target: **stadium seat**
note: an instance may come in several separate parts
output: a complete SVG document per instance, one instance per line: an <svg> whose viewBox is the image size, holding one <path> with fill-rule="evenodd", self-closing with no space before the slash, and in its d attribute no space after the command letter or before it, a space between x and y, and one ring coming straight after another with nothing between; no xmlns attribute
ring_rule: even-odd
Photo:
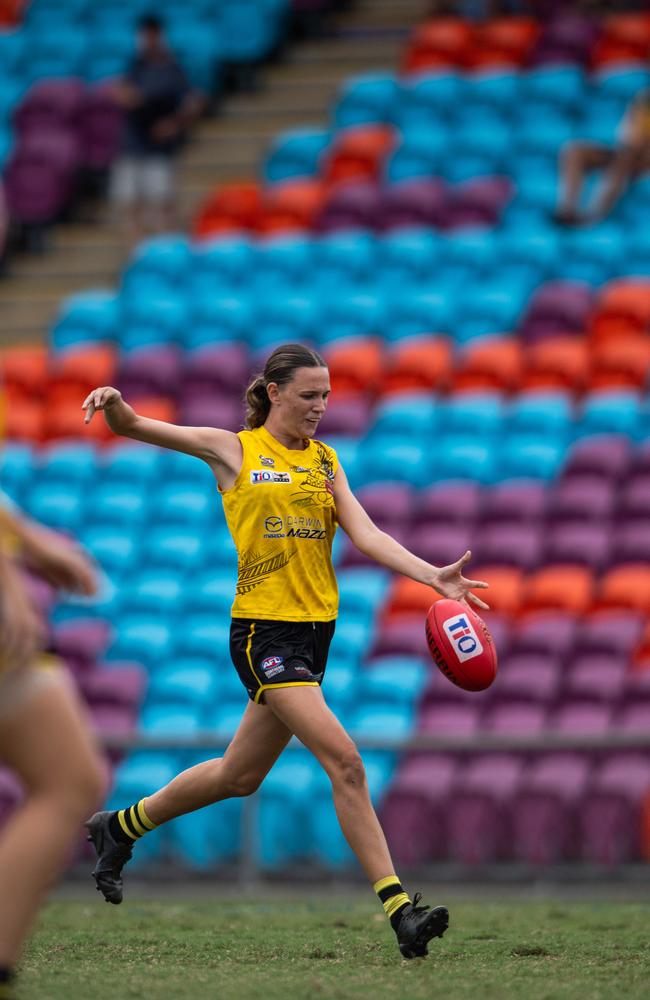
<svg viewBox="0 0 650 1000"><path fill-rule="evenodd" d="M590 325L590 335L597 340L622 336L626 334L645 334L650 320L650 300L647 280L627 280L613 281L604 287L596 302Z"/></svg>
<svg viewBox="0 0 650 1000"><path fill-rule="evenodd" d="M602 576L596 597L595 608L600 609L606 609L629 610L647 613L650 606L650 571L644 563L631 563L611 569Z"/></svg>
<svg viewBox="0 0 650 1000"><path fill-rule="evenodd" d="M640 428L640 410L638 394L631 391L603 391L592 393L584 399L577 430L580 435L589 437L601 434L620 434L635 440Z"/></svg>
<svg viewBox="0 0 650 1000"><path fill-rule="evenodd" d="M458 762L448 755L428 753L415 755L402 762L380 810L380 819L388 841L392 856L405 865L413 865L446 858L448 846L444 804L452 793L458 770Z"/></svg>
<svg viewBox="0 0 650 1000"><path fill-rule="evenodd" d="M473 526L476 522L483 499L483 494L479 485L468 477L465 481L453 481L449 483L439 483L421 490L416 499L416 516L415 520L416 524L457 525L469 525Z"/></svg>
<svg viewBox="0 0 650 1000"><path fill-rule="evenodd" d="M466 765L458 776L450 799L447 805L450 852L450 859L466 864L475 864L493 862L508 856L512 833L509 805L513 797L523 785L524 764L516 755L495 754L477 758Z"/></svg>
<svg viewBox="0 0 650 1000"><path fill-rule="evenodd" d="M397 137L395 131L386 125L367 125L343 129L337 133L327 154L324 169L324 178L327 184L345 183L355 179L379 179L384 160L395 144Z"/></svg>
<svg viewBox="0 0 650 1000"><path fill-rule="evenodd" d="M571 565L561 565L541 568L527 578L521 607L527 611L561 611L582 614L590 607L594 594L594 579L592 571L586 567Z"/></svg>
<svg viewBox="0 0 650 1000"><path fill-rule="evenodd" d="M641 391L647 383L650 366L650 345L646 337L638 335L629 336L597 342L593 347L594 363L589 385L590 391L609 390L630 390Z"/></svg>
<svg viewBox="0 0 650 1000"><path fill-rule="evenodd" d="M438 422L438 408L436 400L427 393L401 393L381 399L374 412L371 426L369 430L369 436L375 439L381 439L387 442L394 438L397 442L405 441L410 438L422 442L429 440L436 430Z"/></svg>
<svg viewBox="0 0 650 1000"><path fill-rule="evenodd" d="M542 530L540 525L510 524L504 523L483 527L482 531L477 531L473 547L473 553L478 563L502 566L513 566L525 572L537 569L542 561Z"/></svg>
<svg viewBox="0 0 650 1000"><path fill-rule="evenodd" d="M285 233L315 228L317 219L323 210L327 194L326 186L321 180L303 179L299 178L276 184L266 190L264 198L264 211L257 228L261 234Z"/></svg>
<svg viewBox="0 0 650 1000"><path fill-rule="evenodd" d="M464 66L468 60L473 47L473 31L471 23L460 18L438 17L419 25L414 31L403 61L403 68L406 73L415 73L420 71Z"/></svg>
<svg viewBox="0 0 650 1000"><path fill-rule="evenodd" d="M550 527L556 522L579 524L607 524L614 513L616 502L616 488L611 482L585 474L573 476L555 483L549 491L547 510L547 516Z"/></svg>
<svg viewBox="0 0 650 1000"><path fill-rule="evenodd" d="M582 755L564 753L544 755L533 762L527 774L526 787L514 797L512 810L514 855L518 860L528 864L539 865L552 864L576 859L578 855L578 832L577 827L578 809L588 786L591 769L590 761Z"/></svg>
<svg viewBox="0 0 650 1000"><path fill-rule="evenodd" d="M496 483L483 495L480 512L480 520L482 524L505 523L537 524L543 521L547 507L547 489L544 483L537 480L514 480L509 482Z"/></svg>
<svg viewBox="0 0 650 1000"><path fill-rule="evenodd" d="M628 472L632 458L631 440L624 434L615 434L610 432L588 437L576 442L569 451L563 472L565 478L575 475L581 476L587 474L614 482L620 481ZM604 404L609 405L609 400L606 396Z"/></svg>
<svg viewBox="0 0 650 1000"><path fill-rule="evenodd" d="M590 374L591 354L587 340L571 336L553 336L528 346L525 353L526 369L522 381L522 387L534 390L570 389L579 392L587 385Z"/></svg>
<svg viewBox="0 0 650 1000"><path fill-rule="evenodd" d="M398 85L393 75L372 73L350 78L345 83L335 109L334 116L336 127L341 129L371 122L388 122L393 118L394 108L398 93Z"/></svg>
<svg viewBox="0 0 650 1000"><path fill-rule="evenodd" d="M378 339L367 337L345 337L347 330L341 329L341 341L334 340L322 348L329 368L333 392L339 393L375 390L380 381L383 365L383 353L382 346ZM341 303L342 321L346 320L346 312L350 309L349 332L354 330L354 313L363 317L366 302L362 296L355 300Z"/></svg>
<svg viewBox="0 0 650 1000"><path fill-rule="evenodd" d="M331 141L331 133L326 130L295 129L278 135L273 141L264 166L264 178L267 183L274 184L293 178L311 177L319 172L321 160Z"/></svg>

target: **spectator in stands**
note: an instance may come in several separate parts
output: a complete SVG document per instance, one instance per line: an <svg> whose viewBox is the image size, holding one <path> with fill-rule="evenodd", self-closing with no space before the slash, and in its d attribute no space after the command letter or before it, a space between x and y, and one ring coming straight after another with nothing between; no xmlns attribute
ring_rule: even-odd
<svg viewBox="0 0 650 1000"><path fill-rule="evenodd" d="M554 217L558 222L568 225L586 224L599 221L606 217L634 179L645 172L650 171L650 90L644 90L631 102L619 129L619 142L614 148L602 144L580 141L568 144L563 151L561 162L561 192L560 201ZM591 205L586 211L580 211L579 204L582 191L587 172L602 168L603 175Z"/></svg>
<svg viewBox="0 0 650 1000"><path fill-rule="evenodd" d="M111 199L131 242L137 242L146 233L167 231L176 228L176 205L174 175L174 160L185 139L190 126L202 111L204 103L202 95L192 89L182 68L166 44L162 23L156 16L150 15L140 19L138 29L138 53L125 75L115 86L115 97L125 112L125 123L122 153L114 165L111 180Z"/></svg>
<svg viewBox="0 0 650 1000"><path fill-rule="evenodd" d="M4 887L0 900L0 997L12 997L11 980L27 934L49 886L65 864L84 817L104 792L104 771L74 689L65 671L41 654L45 640L44 625L30 598L15 557L18 552L27 566L54 585L89 595L95 592L97 584L95 570L83 552L58 535L26 519L4 495L0 494L0 762L14 772L25 788L25 798L4 827L0 836L0 868Z"/></svg>

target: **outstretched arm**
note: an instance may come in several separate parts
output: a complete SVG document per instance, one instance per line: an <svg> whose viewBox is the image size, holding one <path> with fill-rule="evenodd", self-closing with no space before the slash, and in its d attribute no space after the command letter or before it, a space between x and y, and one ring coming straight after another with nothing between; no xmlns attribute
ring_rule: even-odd
<svg viewBox="0 0 650 1000"><path fill-rule="evenodd" d="M351 491L343 469L339 466L334 479L334 493L338 521L357 548L366 555L388 568L432 587L445 597L472 604L486 611L490 607L473 593L471 589L482 589L488 586L486 582L466 579L462 576L462 569L471 557L471 551L467 552L454 563L444 567L436 567L413 554L388 534L377 527Z"/></svg>
<svg viewBox="0 0 650 1000"><path fill-rule="evenodd" d="M106 422L115 434L178 451L200 458L213 467L217 473L221 470L237 474L242 462L242 447L237 435L229 431L207 427L186 427L138 415L134 409L125 402L117 389L107 386L94 389L86 398L82 406L86 413L84 422L88 425L97 411L103 411Z"/></svg>

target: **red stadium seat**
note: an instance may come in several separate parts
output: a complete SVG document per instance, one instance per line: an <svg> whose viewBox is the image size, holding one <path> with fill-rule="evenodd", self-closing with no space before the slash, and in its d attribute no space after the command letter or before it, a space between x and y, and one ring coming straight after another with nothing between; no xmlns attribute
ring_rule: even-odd
<svg viewBox="0 0 650 1000"><path fill-rule="evenodd" d="M337 183L351 180L378 179L382 172L384 160L395 144L396 138L395 130L391 126L375 125L345 129L338 133L325 163L324 176L327 183Z"/></svg>
<svg viewBox="0 0 650 1000"><path fill-rule="evenodd" d="M650 281L641 279L624 279L607 284L598 299L590 324L590 335L592 339L619 338L625 335L648 335L650 331Z"/></svg>
<svg viewBox="0 0 650 1000"><path fill-rule="evenodd" d="M592 603L594 587L594 577L592 571L586 567L571 565L554 565L537 571L528 577L524 591L521 611L559 610L570 613L583 614L588 610Z"/></svg>
<svg viewBox="0 0 650 1000"><path fill-rule="evenodd" d="M470 58L470 64L475 68L500 65L521 66L526 64L541 31L540 23L532 17L503 17L490 20L476 27L474 51Z"/></svg>
<svg viewBox="0 0 650 1000"><path fill-rule="evenodd" d="M441 17L424 23L415 29L404 58L403 69L408 73L441 68L459 67L464 65L473 47L473 29L470 22L459 18Z"/></svg>
<svg viewBox="0 0 650 1000"><path fill-rule="evenodd" d="M589 390L608 389L633 389L642 390L647 383L650 370L650 339L646 336L628 336L617 339L607 339L596 343L593 348L593 367L588 386Z"/></svg>
<svg viewBox="0 0 650 1000"><path fill-rule="evenodd" d="M422 628L424 628L424 619L428 610L437 600L441 599L437 592L427 585L403 576L398 576L393 581L387 602L382 612L382 620L393 619L402 615L409 615L422 614Z"/></svg>
<svg viewBox="0 0 650 1000"><path fill-rule="evenodd" d="M592 53L592 67L599 68L614 64L646 59L650 48L650 14L629 12L609 15L605 20L602 34Z"/></svg>
<svg viewBox="0 0 650 1000"><path fill-rule="evenodd" d="M487 341L470 348L464 352L452 377L451 386L453 391L497 390L509 392L517 389L520 384L523 365L523 354L521 342L512 337Z"/></svg>
<svg viewBox="0 0 650 1000"><path fill-rule="evenodd" d="M378 338L358 338L327 346L323 352L329 368L333 393L340 394L359 392L375 393L380 383L384 366L383 344Z"/></svg>
<svg viewBox="0 0 650 1000"><path fill-rule="evenodd" d="M439 389L447 386L451 374L452 358L452 348L449 340L441 336L432 336L414 341L408 340L402 344L397 344L389 353L386 360L386 368L381 389L382 395L398 392L425 389Z"/></svg>
<svg viewBox="0 0 650 1000"><path fill-rule="evenodd" d="M0 355L0 375L8 388L18 388L28 394L41 393L47 380L48 372L48 351L46 345L35 344L11 346L4 349Z"/></svg>
<svg viewBox="0 0 650 1000"><path fill-rule="evenodd" d="M7 392L5 422L5 433L8 440L24 442L34 444L40 443L43 438L43 430L45 414L42 398L27 399L21 398L12 398L11 394Z"/></svg>
<svg viewBox="0 0 650 1000"><path fill-rule="evenodd" d="M476 592L489 606L491 611L504 615L513 616L519 612L523 597L525 582L525 577L522 571L516 567L496 566L475 566L471 565L471 578L483 580L489 584L489 590Z"/></svg>
<svg viewBox="0 0 650 1000"><path fill-rule="evenodd" d="M217 234L258 228L263 212L263 199L260 186L254 182L238 182L219 186L204 204L195 220L194 227L194 235L200 238Z"/></svg>
<svg viewBox="0 0 650 1000"><path fill-rule="evenodd" d="M117 350L109 344L71 350L54 356L50 365L50 387L55 383L69 388L77 394L80 404L91 389L97 386L114 384L117 360Z"/></svg>
<svg viewBox="0 0 650 1000"><path fill-rule="evenodd" d="M596 598L596 609L617 608L635 610L646 614L650 613L650 568L645 564L627 564L612 569L602 577Z"/></svg>
<svg viewBox="0 0 650 1000"><path fill-rule="evenodd" d="M259 232L266 235L275 233L310 230L322 210L326 196L326 188L321 180L301 179L284 182L267 188L264 195L264 209L257 227Z"/></svg>
<svg viewBox="0 0 650 1000"><path fill-rule="evenodd" d="M590 372L590 351L586 339L572 336L550 338L528 347L525 356L525 370L521 385L522 389L547 388L571 389L575 392L581 392L587 384Z"/></svg>

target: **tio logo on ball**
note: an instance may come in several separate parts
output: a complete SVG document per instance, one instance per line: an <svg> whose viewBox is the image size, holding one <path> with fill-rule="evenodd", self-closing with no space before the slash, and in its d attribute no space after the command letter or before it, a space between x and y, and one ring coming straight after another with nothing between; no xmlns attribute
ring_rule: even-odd
<svg viewBox="0 0 650 1000"><path fill-rule="evenodd" d="M466 616L461 614L448 619L443 624L444 631L449 639L460 662L474 658L483 652L483 647L471 623Z"/></svg>

